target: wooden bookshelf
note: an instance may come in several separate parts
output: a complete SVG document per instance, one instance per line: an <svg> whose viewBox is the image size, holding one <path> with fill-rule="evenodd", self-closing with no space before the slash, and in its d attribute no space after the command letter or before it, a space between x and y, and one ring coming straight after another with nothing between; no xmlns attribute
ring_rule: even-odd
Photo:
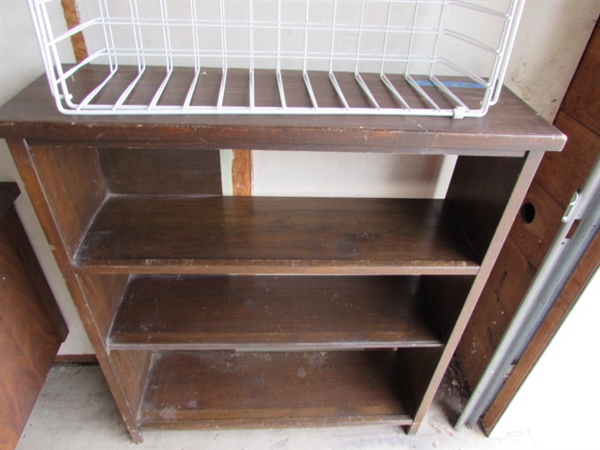
<svg viewBox="0 0 600 450"><path fill-rule="evenodd" d="M48 92L42 77L0 109L0 136L5 137L129 433L139 443L144 428L248 427L382 423L404 426L409 433L417 432L470 317L543 153L562 149L566 138L507 90L485 118L458 120L426 117L346 116L117 116L69 117L58 114ZM230 198L221 196L217 148L411 154L416 156L457 155L456 165L444 199L300 198ZM101 69L89 68L91 80Z"/></svg>

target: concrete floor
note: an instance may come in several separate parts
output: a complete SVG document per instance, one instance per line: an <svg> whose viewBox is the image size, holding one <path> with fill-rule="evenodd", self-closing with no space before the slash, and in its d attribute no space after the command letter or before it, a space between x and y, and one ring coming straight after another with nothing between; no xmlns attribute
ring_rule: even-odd
<svg viewBox="0 0 600 450"><path fill-rule="evenodd" d="M398 427L374 426L303 429L226 430L208 431L168 431L146 430L143 444L133 444L130 440L98 366L94 365L55 365L51 371L17 448L21 450L34 449L46 450L55 449L65 450L132 449L190 450L195 449L217 450L282 449L430 449L534 449L538 448L528 432L516 433L503 438L488 438L478 429L462 428L459 432L451 426L458 416L463 400L459 384L450 372L441 387L435 401L417 435L408 437Z"/></svg>

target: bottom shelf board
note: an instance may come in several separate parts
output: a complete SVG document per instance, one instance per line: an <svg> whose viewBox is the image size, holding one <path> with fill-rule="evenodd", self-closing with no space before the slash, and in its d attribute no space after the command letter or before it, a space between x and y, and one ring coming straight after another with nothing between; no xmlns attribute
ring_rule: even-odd
<svg viewBox="0 0 600 450"><path fill-rule="evenodd" d="M412 418L405 399L406 395L399 366L398 351L349 351L345 352L284 352L262 353L228 352L168 352L155 354L146 389L141 414L141 425L147 427L170 428L189 428L243 426L251 427L341 425L376 423L411 425Z"/></svg>

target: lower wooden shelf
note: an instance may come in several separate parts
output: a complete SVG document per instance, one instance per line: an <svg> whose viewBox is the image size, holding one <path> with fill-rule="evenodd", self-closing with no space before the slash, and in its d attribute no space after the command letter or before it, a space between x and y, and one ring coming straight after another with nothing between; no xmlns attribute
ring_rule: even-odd
<svg viewBox="0 0 600 450"><path fill-rule="evenodd" d="M376 423L407 425L412 423L412 409L402 380L398 351L373 351L245 353L247 352L167 352L154 354L140 413L140 424L147 427L186 428L242 426L255 427Z"/></svg>
<svg viewBox="0 0 600 450"><path fill-rule="evenodd" d="M112 349L130 350L145 349L154 350L315 350L404 347L438 347L442 345L442 333L419 277L372 276L358 277L300 276L164 276L135 276L130 279L111 329L109 343Z"/></svg>

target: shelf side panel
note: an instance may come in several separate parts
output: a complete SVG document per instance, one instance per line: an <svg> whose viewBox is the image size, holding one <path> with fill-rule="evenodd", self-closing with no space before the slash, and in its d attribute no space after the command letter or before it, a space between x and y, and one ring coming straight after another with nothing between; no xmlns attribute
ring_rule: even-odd
<svg viewBox="0 0 600 450"><path fill-rule="evenodd" d="M120 385L125 395L128 406L139 422L144 393L153 359L153 353L149 351L111 351L109 357L112 365L118 374L120 381Z"/></svg>
<svg viewBox="0 0 600 450"><path fill-rule="evenodd" d="M199 151L194 149L166 148L121 148L120 147L98 149L100 163L108 189L112 194L131 195L222 195L222 190L220 161L219 150Z"/></svg>
<svg viewBox="0 0 600 450"><path fill-rule="evenodd" d="M114 317L122 300L129 278L127 274L107 275L92 275L81 273L77 275L82 289L90 306L89 311L93 317L101 337L105 341L108 337L110 328L114 320Z"/></svg>
<svg viewBox="0 0 600 450"><path fill-rule="evenodd" d="M424 288L427 293L427 297L431 302L437 318L445 336L448 337L452 332L472 286L475 277L471 276L458 276L454 277L434 276L423 277L423 282Z"/></svg>
<svg viewBox="0 0 600 450"><path fill-rule="evenodd" d="M487 251L503 213L525 163L526 157L520 158L486 157L474 157L460 156L457 161L447 194L447 198L462 227L465 231L479 258L483 259Z"/></svg>
<svg viewBox="0 0 600 450"><path fill-rule="evenodd" d="M405 379L408 394L417 411L423 403L428 401L427 397L427 391L430 386L431 380L439 364L443 354L443 348L435 348L413 349L407 348L398 353L402 359L403 375ZM420 422L413 422L409 434L420 426Z"/></svg>
<svg viewBox="0 0 600 450"><path fill-rule="evenodd" d="M71 256L74 254L94 216L105 199L107 192L99 162L97 151L93 148L89 148L38 146L31 146L30 152L44 190L45 197L52 211L62 237Z"/></svg>

